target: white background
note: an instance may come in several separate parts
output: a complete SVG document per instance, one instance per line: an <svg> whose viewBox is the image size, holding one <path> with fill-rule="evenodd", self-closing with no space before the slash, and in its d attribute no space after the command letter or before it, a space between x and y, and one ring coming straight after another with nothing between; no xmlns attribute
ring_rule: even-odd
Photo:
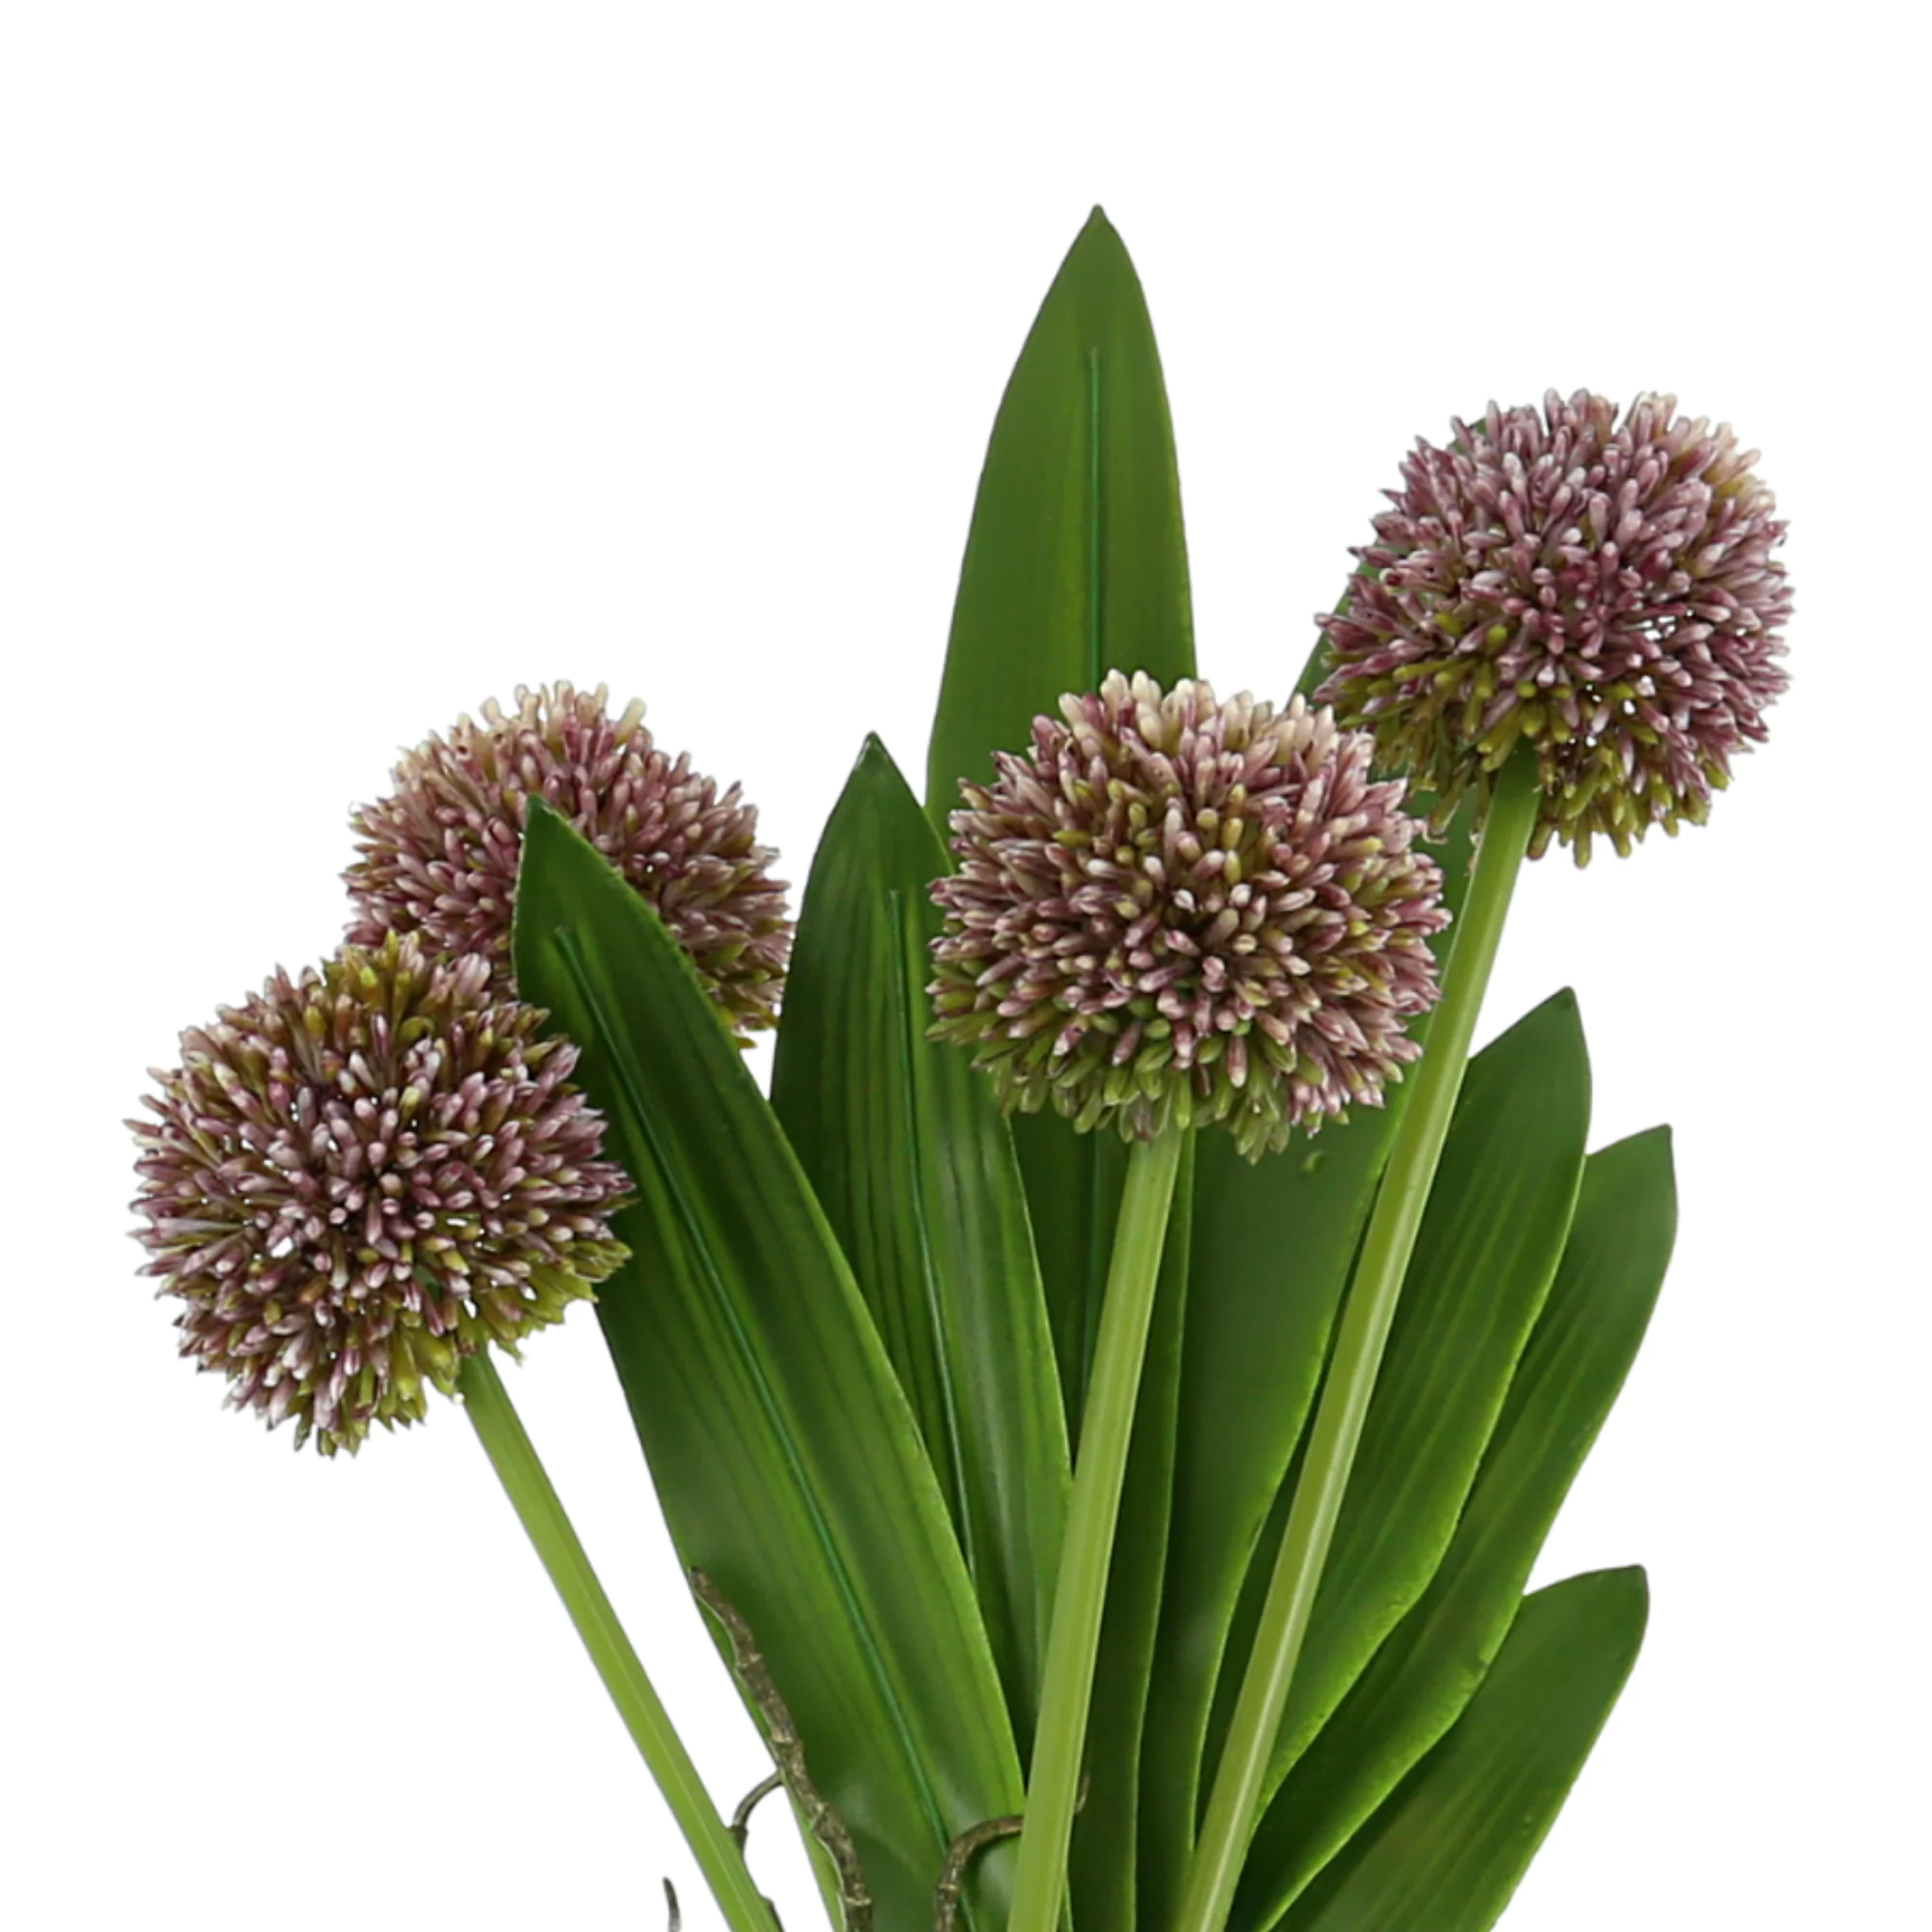
<svg viewBox="0 0 1932 1932"><path fill-rule="evenodd" d="M1036 305L1093 201L1104 202L1138 261L1162 344L1179 443L1203 670L1225 686L1285 693L1407 440L1496 398L1660 387L1740 428L1791 518L1793 690L1707 829L1579 874L1553 861L1527 873L1483 1030L1573 982L1596 1053L1599 1142L1668 1118L1679 1135L1683 1238L1650 1343L1539 1573L1645 1561L1656 1602L1647 1652L1595 1758L1506 1920L1508 1932L1922 1925L1924 1226L1925 527L1921 144L1904 10L1660 7L1023 9L100 6L23 0L0 39L0 615L10 663L5 1315L7 1918L22 1927L658 1926L660 1873L678 1878L694 1928L718 1921L459 1414L330 1465L222 1409L134 1273L125 1115L182 1026L336 942L347 807L381 791L395 749L517 683L562 675L645 696L661 738L750 788L795 881L866 728L919 774L967 516L993 408ZM714 1787L727 1803L760 1775L759 1753L681 1590L593 1322L535 1345L516 1394ZM753 1850L795 1932L816 1922L800 1858L774 1814Z"/></svg>

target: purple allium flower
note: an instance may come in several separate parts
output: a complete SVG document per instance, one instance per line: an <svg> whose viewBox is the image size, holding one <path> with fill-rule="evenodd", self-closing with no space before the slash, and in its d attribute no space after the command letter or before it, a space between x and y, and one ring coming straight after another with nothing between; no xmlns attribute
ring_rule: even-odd
<svg viewBox="0 0 1932 1932"><path fill-rule="evenodd" d="M661 916L736 1032L771 1026L790 950L783 883L767 876L774 852L756 842L756 812L733 785L725 790L655 747L638 702L612 720L604 686L586 694L561 683L533 692L520 687L514 716L486 702L480 724L462 717L447 740L434 735L393 768L394 792L352 817L359 856L344 875L358 910L350 940L373 946L388 931L419 931L432 951L451 956L477 952L490 960L499 993L513 994L509 933L527 798L539 795L593 843Z"/></svg>
<svg viewBox="0 0 1932 1932"><path fill-rule="evenodd" d="M421 1419L425 1383L451 1392L462 1357L555 1321L626 1258L608 1222L627 1190L623 1173L599 1156L604 1122L567 1082L577 1050L538 1035L541 1012L493 995L487 959L432 962L413 936L389 935L375 952L353 947L294 981L279 970L259 993L181 1037L182 1066L153 1073L161 1093L143 1098L156 1120L137 1122L140 1238L152 1257L145 1269L181 1300L182 1353L230 1378L230 1403L262 1410L271 1427L293 1415L298 1446L313 1433L325 1454L357 1447L371 1426Z"/></svg>
<svg viewBox="0 0 1932 1932"><path fill-rule="evenodd" d="M1437 867L1413 843L1419 825L1400 810L1403 783L1370 781L1371 742L1295 699L1281 713L1244 694L1222 705L1205 681L1183 681L1168 696L1149 677L1112 672L1097 695L1062 698L1062 720L1037 718L1031 755L998 753L991 786L962 785L966 806L950 818L960 869L932 888L946 923L935 945L935 1036L973 1046L1009 1110L1035 1111L1047 1101L1083 1130L1111 1120L1124 1138L1151 1138L1167 1126L1224 1122L1250 1159L1284 1146L1294 1123L1315 1127L1354 1101L1374 1105L1418 1049L1402 1029L1438 996L1429 937L1446 925Z"/></svg>
<svg viewBox="0 0 1932 1932"><path fill-rule="evenodd" d="M1567 403L1549 391L1543 409L1495 407L1474 427L1457 419L1446 449L1419 440L1350 585L1347 612L1322 615L1334 668L1316 696L1375 735L1378 761L1434 793L1443 818L1472 782L1487 782L1520 742L1534 749L1545 801L1529 850L1539 856L1554 837L1572 844L1579 865L1600 834L1623 853L1654 824L1702 823L1734 755L1766 736L1761 713L1787 685L1780 630L1792 607L1783 565L1771 559L1787 527L1728 427L1678 416L1673 396L1641 395L1618 420L1615 405L1579 389Z"/></svg>

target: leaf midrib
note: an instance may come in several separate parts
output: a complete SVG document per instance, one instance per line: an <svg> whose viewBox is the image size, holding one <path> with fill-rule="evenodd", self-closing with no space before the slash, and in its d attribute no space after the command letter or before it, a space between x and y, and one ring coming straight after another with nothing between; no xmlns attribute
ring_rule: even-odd
<svg viewBox="0 0 1932 1932"><path fill-rule="evenodd" d="M889 920L898 942L892 948L895 1042L901 1061L901 1088L904 1097L903 1122L912 1179L909 1190L912 1222L930 1323L935 1363L947 1435L958 1538L967 1570L977 1591L980 1582L976 1534L967 1481L967 1463L958 1417L950 1340L944 1316L928 1209L922 1179L925 1173L918 1083L918 1054L906 955L907 944L916 942L916 932L899 887L888 891Z"/></svg>
<svg viewBox="0 0 1932 1932"><path fill-rule="evenodd" d="M1104 392L1101 351L1095 344L1088 348L1088 448L1086 557L1088 576L1086 607L1086 692L1096 692L1107 668L1103 665L1105 559L1105 478L1102 426ZM1104 1240L1102 1206L1105 1190L1099 1143L1091 1143L1087 1151L1088 1231L1078 1416L1068 1418L1075 1431L1084 1414L1104 1295L1111 1244Z"/></svg>

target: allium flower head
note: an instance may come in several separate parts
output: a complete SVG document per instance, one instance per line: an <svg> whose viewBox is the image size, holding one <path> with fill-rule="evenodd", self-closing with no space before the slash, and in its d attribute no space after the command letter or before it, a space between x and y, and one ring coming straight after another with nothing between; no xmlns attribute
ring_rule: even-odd
<svg viewBox="0 0 1932 1932"><path fill-rule="evenodd" d="M1439 870L1413 843L1418 825L1400 810L1403 783L1369 781L1370 741L1295 699L1282 712L1244 694L1222 705L1205 681L1182 681L1167 696L1151 678L1111 673L1097 695L1062 698L1061 719L1036 719L1031 755L998 753L992 785L963 784L965 808L951 816L958 871L932 889L947 919L936 943L935 1036L973 1046L1008 1107L1033 1112L1048 1101L1083 1130L1111 1121L1125 1138L1151 1138L1167 1126L1225 1122L1251 1159L1356 1101L1372 1104L1418 1049L1402 1030L1438 992L1428 937L1444 926Z"/></svg>
<svg viewBox="0 0 1932 1932"><path fill-rule="evenodd" d="M655 746L637 702L613 720L604 686L583 694L561 682L533 692L520 687L513 715L486 702L480 724L462 717L447 739L434 735L395 766L393 793L353 814L358 856L345 875L358 911L350 940L373 946L388 931L419 931L431 952L453 956L477 952L490 961L498 993L513 992L510 941L515 884L529 796L540 796L596 846L667 923L736 1033L771 1025L790 949L784 884L767 875L775 853L756 842L756 812L734 785L725 790Z"/></svg>
<svg viewBox="0 0 1932 1932"><path fill-rule="evenodd" d="M627 1186L621 1171L599 1156L603 1122L567 1082L576 1049L538 1035L539 1011L496 998L484 957L434 963L413 937L391 935L374 952L347 945L337 958L294 980L278 971L258 994L182 1036L182 1065L153 1074L160 1093L144 1098L156 1119L135 1122L146 1270L181 1300L182 1353L229 1378L232 1404L261 1410L271 1427L293 1415L298 1445L313 1434L325 1454L357 1447L373 1422L406 1423L423 1416L425 1384L450 1392L462 1358L495 1341L509 1348L611 1274L626 1256L608 1224Z"/></svg>
<svg viewBox="0 0 1932 1932"><path fill-rule="evenodd" d="M1322 616L1334 669L1317 694L1346 724L1373 730L1380 762L1435 794L1441 815L1522 744L1534 749L1544 800L1530 850L1540 856L1553 837L1572 844L1580 865L1599 835L1625 854L1652 824L1702 823L1734 755L1766 735L1761 714L1789 681L1778 663L1791 599L1783 565L1771 559L1787 527L1729 429L1677 415L1673 396L1641 395L1618 419L1614 404L1581 390L1566 402L1550 391L1543 408L1491 409L1475 426L1456 419L1447 448L1419 441L1350 582L1347 613Z"/></svg>

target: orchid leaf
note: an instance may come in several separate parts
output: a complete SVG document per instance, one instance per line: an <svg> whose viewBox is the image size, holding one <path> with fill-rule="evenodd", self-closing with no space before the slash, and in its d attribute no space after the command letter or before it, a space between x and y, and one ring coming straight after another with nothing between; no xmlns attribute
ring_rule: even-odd
<svg viewBox="0 0 1932 1932"><path fill-rule="evenodd" d="M1070 1476L1064 1408L1017 1161L991 1087L959 1048L926 1040L929 943L940 923L927 888L945 867L937 837L884 746L868 739L826 828L805 891L773 1077L773 1106L849 1261L912 1409L950 1509L1004 1683L1022 1759L1030 1749Z"/></svg>
<svg viewBox="0 0 1932 1932"><path fill-rule="evenodd" d="M649 907L575 830L532 799L518 891L514 954L520 986L582 1051L577 1077L609 1121L607 1147L632 1177L639 1199L616 1223L634 1260L599 1293L598 1313L681 1559L703 1570L748 1623L796 1723L813 1782L849 1827L884 1924L924 1923L951 1839L968 1827L1020 1807L1020 1767L991 1650L936 1478L867 1307L794 1154L689 961ZM1003 1923L1011 1864L1004 1846L975 1861L962 1923Z"/></svg>

